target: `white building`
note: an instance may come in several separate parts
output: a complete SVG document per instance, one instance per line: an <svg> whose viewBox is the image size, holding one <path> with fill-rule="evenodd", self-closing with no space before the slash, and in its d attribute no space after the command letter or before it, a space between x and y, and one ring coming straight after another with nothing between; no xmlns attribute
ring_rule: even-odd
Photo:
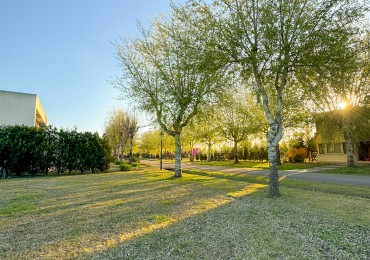
<svg viewBox="0 0 370 260"><path fill-rule="evenodd" d="M0 90L0 125L22 125L39 127L43 127L47 126L47 118L40 101L36 94L32 94L22 93L7 91Z"/></svg>

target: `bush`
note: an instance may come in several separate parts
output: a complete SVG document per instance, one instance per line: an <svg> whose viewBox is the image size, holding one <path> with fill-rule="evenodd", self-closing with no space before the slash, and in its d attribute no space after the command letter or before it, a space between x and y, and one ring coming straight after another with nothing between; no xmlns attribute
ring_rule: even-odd
<svg viewBox="0 0 370 260"><path fill-rule="evenodd" d="M285 155L288 158L289 162L299 163L304 161L307 157L307 148L302 147L300 148L292 148L288 149L288 150Z"/></svg>
<svg viewBox="0 0 370 260"><path fill-rule="evenodd" d="M132 165L134 167L139 167L140 165L140 163L138 162L133 162Z"/></svg>
<svg viewBox="0 0 370 260"><path fill-rule="evenodd" d="M80 134L76 129L70 130L58 130L57 128L50 126L46 128L39 128L24 126L0 126L0 162L7 161L9 171L19 176L24 173L28 173L32 174L41 173L48 174L49 170L56 170L58 174L66 170L70 173L74 171L78 170L82 173L87 170L91 170L91 172L107 170L112 159L111 154L111 150L107 138L102 138L96 133L85 132Z"/></svg>
<svg viewBox="0 0 370 260"><path fill-rule="evenodd" d="M121 163L120 166L120 170L123 171L131 171L132 169L132 165L125 163Z"/></svg>

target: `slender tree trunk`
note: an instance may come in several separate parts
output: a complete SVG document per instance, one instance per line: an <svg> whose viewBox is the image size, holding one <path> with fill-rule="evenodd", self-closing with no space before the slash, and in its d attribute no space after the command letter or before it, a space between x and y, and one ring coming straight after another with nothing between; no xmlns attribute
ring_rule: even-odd
<svg viewBox="0 0 370 260"><path fill-rule="evenodd" d="M234 163L239 163L238 156L238 150L237 146L238 144L237 140L234 139L234 147L233 151L234 155Z"/></svg>
<svg viewBox="0 0 370 260"><path fill-rule="evenodd" d="M270 128L267 133L267 149L268 153L269 169L269 195L272 197L276 197L280 196L279 189L279 180L277 164L277 150L278 144L281 138L281 127L279 127L277 123L273 124L270 124Z"/></svg>
<svg viewBox="0 0 370 260"><path fill-rule="evenodd" d="M181 145L180 134L178 133L176 133L174 137L175 139L175 177L181 177L182 175L181 157Z"/></svg>
<svg viewBox="0 0 370 260"><path fill-rule="evenodd" d="M120 158L119 157L119 146L117 145L116 144L114 148L115 152L115 155L117 159L118 162Z"/></svg>
<svg viewBox="0 0 370 260"><path fill-rule="evenodd" d="M345 133L344 137L345 139L346 148L347 154L347 166L350 167L355 167L354 148L353 149L352 137L349 133Z"/></svg>
<svg viewBox="0 0 370 260"><path fill-rule="evenodd" d="M194 150L192 146L190 153L190 162L194 162L194 152L193 154Z"/></svg>
<svg viewBox="0 0 370 260"><path fill-rule="evenodd" d="M132 164L133 150L133 137L130 137L130 143L129 154L129 158L128 163L131 164Z"/></svg>
<svg viewBox="0 0 370 260"><path fill-rule="evenodd" d="M125 157L125 152L127 141L128 138L126 136L122 142L121 144L120 142L121 152L121 159L122 161Z"/></svg>
<svg viewBox="0 0 370 260"><path fill-rule="evenodd" d="M277 148L279 143L283 136L282 127L282 122L281 113L283 106L283 91L287 81L288 68L286 65L284 68L281 75L277 79L275 82L275 87L277 91L276 103L275 108L275 116L273 116L270 110L269 103L269 98L265 88L262 83L257 61L256 56L258 48L255 49L253 55L254 60L253 63L253 70L255 78L258 88L261 92L263 106L266 118L269 124L269 129L266 136L267 142L267 147L269 166L269 175L270 179L269 184L269 195L272 197L280 197L279 188L279 180L277 164ZM278 80L280 77L280 83L278 86ZM257 41L256 46L257 48Z"/></svg>
<svg viewBox="0 0 370 260"><path fill-rule="evenodd" d="M211 162L211 144L209 141L207 144L208 151L207 149L207 162Z"/></svg>

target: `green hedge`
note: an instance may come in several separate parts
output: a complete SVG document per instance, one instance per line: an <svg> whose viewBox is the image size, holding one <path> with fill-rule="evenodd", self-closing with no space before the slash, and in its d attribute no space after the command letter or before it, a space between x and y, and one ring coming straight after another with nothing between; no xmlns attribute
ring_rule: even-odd
<svg viewBox="0 0 370 260"><path fill-rule="evenodd" d="M81 133L76 130L58 130L57 128L50 126L46 128L37 128L25 126L0 126L0 166L6 159L9 170L18 176L24 173L29 173L34 174L39 173L43 173L47 174L51 169L59 173L67 171L70 173L77 170L82 173L86 171L104 171L108 169L111 161L111 149L106 139L101 137L96 133L87 132Z"/></svg>

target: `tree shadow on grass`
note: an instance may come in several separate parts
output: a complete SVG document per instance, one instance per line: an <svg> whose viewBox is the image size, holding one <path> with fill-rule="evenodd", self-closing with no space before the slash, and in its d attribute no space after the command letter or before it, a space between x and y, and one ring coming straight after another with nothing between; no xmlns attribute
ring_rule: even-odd
<svg viewBox="0 0 370 260"><path fill-rule="evenodd" d="M165 216L158 216L158 222L153 222L153 228L135 234L121 241L113 240L103 249L78 256L82 259L248 259L255 258L259 259L294 258L320 259L329 258L366 258L368 254L368 239L370 232L368 225L360 225L352 223L317 210L317 208L304 204L305 196L301 196L296 202L294 196L286 200L271 200L264 196L265 190L263 188L254 191L250 196L243 195L234 199L172 222ZM320 193L315 199L320 200Z"/></svg>
<svg viewBox="0 0 370 260"><path fill-rule="evenodd" d="M9 182L9 193L10 199L20 193L38 194L38 199L23 198L25 203L30 202L35 203L37 209L17 213L12 215L2 216L4 221L0 233L0 243L2 247L0 258L4 259L15 258L37 258L41 256L48 258L73 258L89 254L133 238L182 220L187 217L231 201L233 197L232 193L245 189L248 185L244 183L186 174L181 178L175 178L166 173L159 172L108 174L104 176L83 176L72 178L52 178L21 182ZM4 201L5 206L10 203Z"/></svg>

